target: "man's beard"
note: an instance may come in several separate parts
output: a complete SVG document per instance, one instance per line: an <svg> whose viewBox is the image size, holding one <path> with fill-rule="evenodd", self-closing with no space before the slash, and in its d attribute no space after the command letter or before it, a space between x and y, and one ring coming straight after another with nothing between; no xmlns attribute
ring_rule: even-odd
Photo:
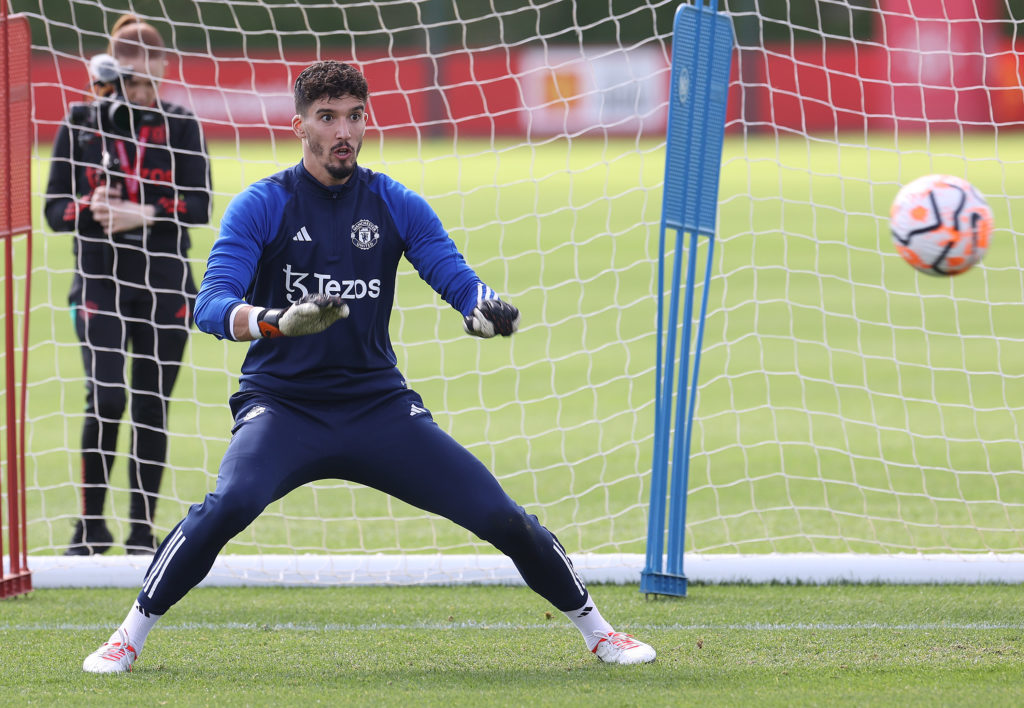
<svg viewBox="0 0 1024 708"><path fill-rule="evenodd" d="M344 164L335 166L332 163L325 166L326 171L334 178L338 180L342 180L346 179L352 175L355 169L356 163L350 166Z"/></svg>
<svg viewBox="0 0 1024 708"><path fill-rule="evenodd" d="M335 179L340 180L344 180L352 175L357 165L357 160L354 159L351 166L346 164L334 165L331 163L324 163L324 169ZM311 146L314 154L318 157L323 157L325 152L322 143ZM356 159L361 149L362 141L361 139L353 151ZM331 154L333 154L335 148L342 144L335 144L331 149ZM343 144L351 148L347 143Z"/></svg>

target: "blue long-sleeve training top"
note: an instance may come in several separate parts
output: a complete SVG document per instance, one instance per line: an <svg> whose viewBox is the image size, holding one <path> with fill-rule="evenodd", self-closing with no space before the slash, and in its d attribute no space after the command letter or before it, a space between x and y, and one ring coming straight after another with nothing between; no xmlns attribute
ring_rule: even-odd
<svg viewBox="0 0 1024 708"><path fill-rule="evenodd" d="M480 298L496 297L468 265L424 198L385 175L359 166L344 185L327 187L311 176L301 163L253 184L230 201L213 246L197 301L195 319L198 328L220 338L232 338L230 316L238 305L246 303L262 307L285 308L306 294L319 293L342 296L350 307L350 315L319 334L252 341L241 369L240 391L266 391L290 398L321 399L358 398L405 386L387 330L393 304L397 267L404 254L422 278L463 316L470 314Z"/></svg>

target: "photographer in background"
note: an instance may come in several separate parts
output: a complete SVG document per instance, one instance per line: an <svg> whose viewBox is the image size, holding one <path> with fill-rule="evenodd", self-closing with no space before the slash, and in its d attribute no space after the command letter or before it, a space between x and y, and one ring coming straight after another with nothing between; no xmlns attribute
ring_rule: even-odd
<svg viewBox="0 0 1024 708"><path fill-rule="evenodd" d="M107 552L114 541L104 519L104 505L115 455L120 421L130 400L132 426L128 475L130 490L130 531L125 543L128 554L152 554L159 543L152 532L155 506L167 453L167 408L189 334L196 288L187 258L190 242L187 225L208 223L210 213L210 165L200 125L190 110L159 100L158 87L166 68L165 45L157 29L132 15L124 15L112 27L109 54L92 58L90 71L95 99L72 106L55 139L44 212L53 231L74 231L75 274L68 300L80 342L86 377L86 415L82 433L81 512L65 555L88 555ZM126 387L126 361L131 388Z"/></svg>

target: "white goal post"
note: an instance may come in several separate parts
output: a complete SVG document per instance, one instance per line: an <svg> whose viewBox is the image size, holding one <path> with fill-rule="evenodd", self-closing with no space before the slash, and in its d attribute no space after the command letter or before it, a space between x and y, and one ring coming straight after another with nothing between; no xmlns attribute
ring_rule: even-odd
<svg viewBox="0 0 1024 708"><path fill-rule="evenodd" d="M213 221L193 231L192 265L198 282L226 202L245 185L297 162L301 151L289 131L292 81L313 59L342 59L362 68L370 82L370 128L359 160L424 194L481 277L523 311L522 331L508 341L478 341L462 334L460 318L406 265L401 268L391 331L400 367L439 423L483 461L515 498L557 535L589 582L638 582L644 559L654 423L657 270L672 22L679 1L488 3L448 0L329 1L9 0L10 10L27 16L32 31L34 241L26 430L27 543L34 587L139 583L147 559L122 554L128 523L127 457L132 426L125 415L106 511L116 546L102 557L64 558L79 503L84 372L66 298L74 268L70 234L49 232L41 217L52 140L70 102L83 99L88 58L105 50L108 28L127 8L159 29L173 50L161 96L193 110L203 123L212 159ZM691 450L685 545L689 582L1024 582L1024 249L1016 235L1024 216L1024 110L1019 5L1002 0L822 0L736 0L722 3L736 29L719 194L718 224ZM229 544L207 582L227 584L517 582L515 570L487 544L442 520L356 485L328 480L297 489ZM170 449L154 523L163 536L212 487L231 432L228 407L245 347L193 331L170 407ZM887 228L888 206L901 184L936 171L966 177L987 197L996 221L985 262L955 278L922 276L901 260Z"/></svg>

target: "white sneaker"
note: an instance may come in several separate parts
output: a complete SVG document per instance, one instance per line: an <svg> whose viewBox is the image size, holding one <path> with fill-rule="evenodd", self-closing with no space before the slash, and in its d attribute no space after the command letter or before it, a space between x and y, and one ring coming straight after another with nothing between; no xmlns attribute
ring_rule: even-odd
<svg viewBox="0 0 1024 708"><path fill-rule="evenodd" d="M600 639L592 651L602 662L618 664L631 664L648 663L654 661L656 657L656 652L652 647L635 639L631 635L619 632L594 632L594 636Z"/></svg>
<svg viewBox="0 0 1024 708"><path fill-rule="evenodd" d="M122 673L131 671L138 655L135 649L130 643L127 633L122 629L118 629L118 641L106 642L84 660L83 665L83 670L92 673Z"/></svg>

